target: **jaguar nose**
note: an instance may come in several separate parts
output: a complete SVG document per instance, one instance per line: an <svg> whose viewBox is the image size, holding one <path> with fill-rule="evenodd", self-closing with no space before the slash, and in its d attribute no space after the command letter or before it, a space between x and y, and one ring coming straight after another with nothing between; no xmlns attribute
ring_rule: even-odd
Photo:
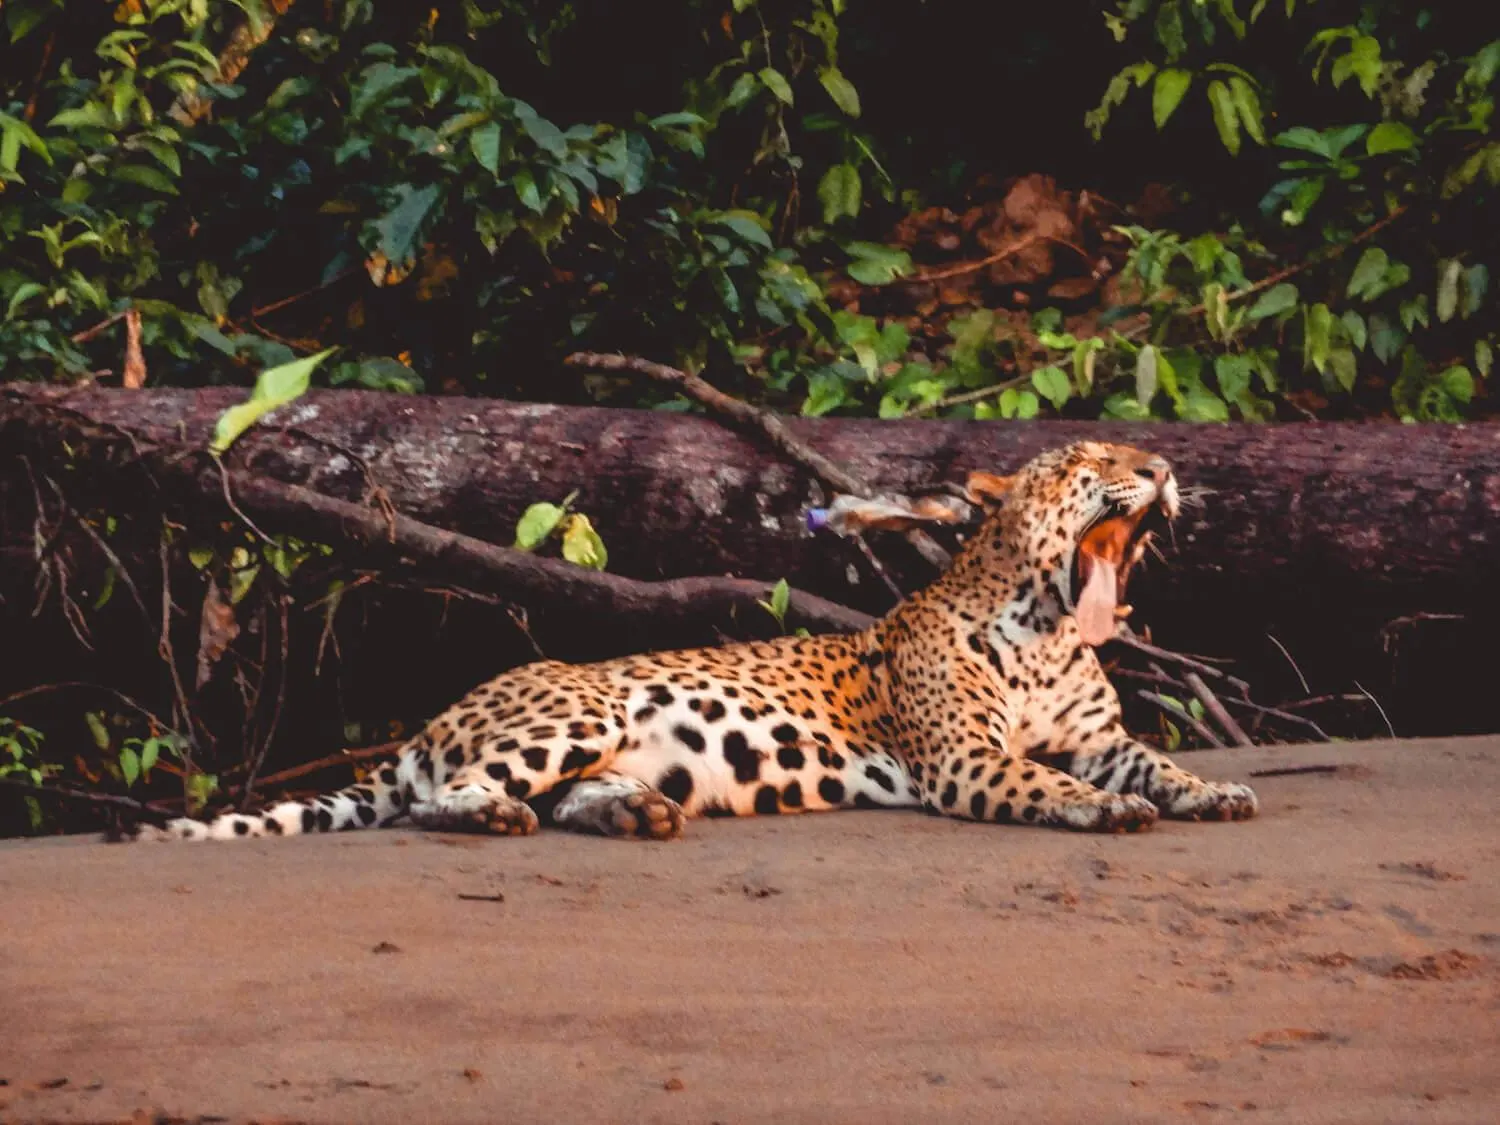
<svg viewBox="0 0 1500 1125"><path fill-rule="evenodd" d="M1137 475L1152 482L1160 489L1164 487L1172 477L1171 467L1165 459L1160 457L1153 457L1145 463L1143 467L1137 470Z"/></svg>

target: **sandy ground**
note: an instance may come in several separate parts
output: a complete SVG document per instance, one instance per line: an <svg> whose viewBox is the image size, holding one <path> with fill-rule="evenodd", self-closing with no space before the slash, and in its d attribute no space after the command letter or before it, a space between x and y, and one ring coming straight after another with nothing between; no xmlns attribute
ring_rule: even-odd
<svg viewBox="0 0 1500 1125"><path fill-rule="evenodd" d="M104 1122L154 1110L189 1120L345 1122L1086 1122L1238 1119L1306 1124L1500 1121L1500 739L1310 747L1192 755L1199 772L1228 779L1288 766L1333 765L1331 772L1256 778L1264 816L1244 825L1161 824L1152 834L1101 838L960 823L896 811L691 823L687 840L660 846L545 833L523 840L424 835L404 830L275 841L111 847L80 839L0 845L0 1121Z"/></svg>

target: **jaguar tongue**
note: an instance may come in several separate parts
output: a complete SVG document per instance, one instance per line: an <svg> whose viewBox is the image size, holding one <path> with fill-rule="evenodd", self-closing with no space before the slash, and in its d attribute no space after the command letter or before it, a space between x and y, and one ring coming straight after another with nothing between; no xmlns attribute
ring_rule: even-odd
<svg viewBox="0 0 1500 1125"><path fill-rule="evenodd" d="M1126 556L1134 530L1140 519L1138 515L1134 517L1115 518L1102 521L1084 533L1078 548L1078 561L1082 588L1076 599L1074 614L1083 640L1093 646L1101 645L1115 637L1119 615L1117 611L1121 592L1121 568L1127 566Z"/></svg>
<svg viewBox="0 0 1500 1125"><path fill-rule="evenodd" d="M1117 570L1113 561L1103 556L1095 556L1083 567L1088 573L1075 608L1075 616L1083 641L1092 646L1102 645L1114 637L1117 627L1116 609L1117 595Z"/></svg>

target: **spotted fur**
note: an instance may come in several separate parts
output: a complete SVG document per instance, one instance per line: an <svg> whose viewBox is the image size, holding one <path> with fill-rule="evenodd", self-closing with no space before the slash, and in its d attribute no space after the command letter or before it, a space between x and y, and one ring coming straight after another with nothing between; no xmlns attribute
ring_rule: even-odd
<svg viewBox="0 0 1500 1125"><path fill-rule="evenodd" d="M1188 819L1242 819L1257 812L1256 796L1244 785L1205 782L1130 736L1122 724L1119 700L1073 617L1079 539L1106 517L1140 514L1153 507L1175 516L1178 484L1165 461L1129 447L1083 442L1039 456L1018 472L945 576L863 632L650 654L579 666L544 660L509 671L478 688L431 722L398 756L364 782L306 802L285 802L257 815L226 814L207 824L182 818L141 838L222 839L385 826L407 816L420 828L525 835L537 831L539 807L559 826L606 835L666 839L681 834L685 817L803 812L846 807L915 807L960 819L1108 831L1148 828L1159 815Z"/></svg>

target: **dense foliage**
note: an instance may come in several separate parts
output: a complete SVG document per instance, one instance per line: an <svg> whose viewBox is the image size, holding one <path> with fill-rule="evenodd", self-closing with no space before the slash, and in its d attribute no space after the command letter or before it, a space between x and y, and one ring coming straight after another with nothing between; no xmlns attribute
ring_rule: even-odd
<svg viewBox="0 0 1500 1125"><path fill-rule="evenodd" d="M106 6L6 0L0 83L0 377L149 381L155 385L248 380L256 369L337 346L319 377L339 385L665 404L648 389L561 368L560 359L576 348L631 351L693 368L754 399L810 413L1249 418L1351 415L1447 420L1489 412L1496 228L1478 221L1500 188L1500 146L1493 115L1500 47L1485 7L1384 0L1130 0L1023 7L998 36L973 35L974 6L947 0L686 0L654 15L600 0L462 0L411 7L363 0L125 0ZM1135 199L1149 183L1169 181L1173 207L1100 210L1065 192L1070 230L1045 236L1076 260L1072 287L1040 274L950 291L924 240L950 207L964 229L931 245L963 249L983 206L1027 172L1052 173L1075 188Z"/></svg>

